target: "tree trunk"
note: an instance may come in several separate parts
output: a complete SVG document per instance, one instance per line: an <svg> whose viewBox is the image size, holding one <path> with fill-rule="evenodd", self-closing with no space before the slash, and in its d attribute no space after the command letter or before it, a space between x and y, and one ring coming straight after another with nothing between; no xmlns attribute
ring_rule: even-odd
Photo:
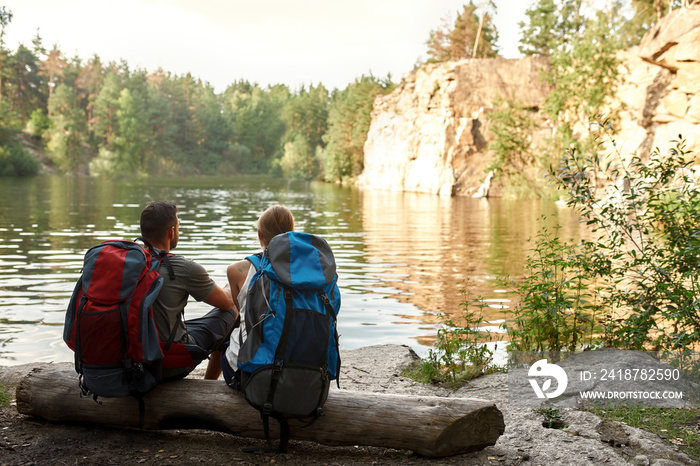
<svg viewBox="0 0 700 466"><path fill-rule="evenodd" d="M474 45L472 58L476 58L477 56L478 47L482 30L484 21L486 14L482 14L478 26L478 28Z"/></svg>
<svg viewBox="0 0 700 466"><path fill-rule="evenodd" d="M290 421L290 439L308 440L327 445L361 445L411 450L426 457L444 457L482 449L495 443L505 428L502 414L492 402L474 399L394 395L331 389L324 410L325 415L308 427L297 421ZM194 428L221 431L244 437L265 438L259 412L247 404L243 396L220 381L185 379L162 384L144 397L145 411L144 429L183 429ZM112 426L137 428L139 424L139 410L136 398L100 398L101 405L88 398L80 398L76 373L73 369L52 365L35 368L17 386L17 408L20 413L58 422L85 422ZM272 439L279 438L278 422L270 422Z"/></svg>

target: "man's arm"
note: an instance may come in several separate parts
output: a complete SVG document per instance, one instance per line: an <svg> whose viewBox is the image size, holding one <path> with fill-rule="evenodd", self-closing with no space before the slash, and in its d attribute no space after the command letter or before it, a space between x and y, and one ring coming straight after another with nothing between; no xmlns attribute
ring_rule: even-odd
<svg viewBox="0 0 700 466"><path fill-rule="evenodd" d="M238 311L234 305L231 295L230 290L225 290L217 286L208 297L203 301L206 303L214 307L216 307L222 310L233 310L238 316Z"/></svg>

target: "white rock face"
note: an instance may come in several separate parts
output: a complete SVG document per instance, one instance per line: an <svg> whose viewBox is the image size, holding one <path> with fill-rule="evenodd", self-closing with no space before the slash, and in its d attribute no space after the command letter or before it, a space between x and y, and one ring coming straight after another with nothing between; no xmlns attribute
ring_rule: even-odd
<svg viewBox="0 0 700 466"><path fill-rule="evenodd" d="M475 195L485 181L491 157L487 147L491 137L489 115L499 99L514 99L534 111L539 111L546 97L549 88L539 80L541 72L549 67L547 58L529 57L522 59L468 59L456 62L424 66L408 76L394 92L376 99L365 148L365 168L357 183L366 188L430 193L444 195ZM612 105L621 109L620 132L615 138L618 150L625 159L635 155L646 157L657 147L664 154L682 134L687 149L700 154L700 4L673 11L648 32L638 47L620 53L621 73L626 79L619 87ZM541 114L542 127L533 136L533 146L538 144L552 132Z"/></svg>
<svg viewBox="0 0 700 466"><path fill-rule="evenodd" d="M359 181L360 185L370 188L431 193L443 195L474 194L487 176L486 169L489 161L486 155L488 120L488 111L494 108L498 99L516 99L531 108L540 108L549 89L539 80L540 72L548 67L548 61L542 58L498 59L468 59L451 63L425 66L408 76L393 93L377 98L365 147L365 169Z"/></svg>

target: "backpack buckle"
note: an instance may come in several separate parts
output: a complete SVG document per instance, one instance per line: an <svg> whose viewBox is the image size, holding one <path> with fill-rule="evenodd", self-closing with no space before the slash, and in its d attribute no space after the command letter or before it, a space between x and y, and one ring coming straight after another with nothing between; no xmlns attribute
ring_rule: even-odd
<svg viewBox="0 0 700 466"><path fill-rule="evenodd" d="M272 403L270 402L266 402L263 406L262 413L264 416L268 416L271 414L272 410Z"/></svg>

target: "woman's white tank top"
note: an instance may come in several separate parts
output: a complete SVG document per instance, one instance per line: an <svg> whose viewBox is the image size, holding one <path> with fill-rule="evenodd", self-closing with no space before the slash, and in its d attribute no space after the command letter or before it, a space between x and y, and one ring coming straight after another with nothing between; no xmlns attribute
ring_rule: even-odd
<svg viewBox="0 0 700 466"><path fill-rule="evenodd" d="M237 299L240 312L240 325L232 331L230 338L230 344L226 351L225 355L230 365L234 370L238 370L237 365L240 347L247 338L245 323L245 311L249 286L250 282L256 271L255 267L251 263L243 285L240 290Z"/></svg>

